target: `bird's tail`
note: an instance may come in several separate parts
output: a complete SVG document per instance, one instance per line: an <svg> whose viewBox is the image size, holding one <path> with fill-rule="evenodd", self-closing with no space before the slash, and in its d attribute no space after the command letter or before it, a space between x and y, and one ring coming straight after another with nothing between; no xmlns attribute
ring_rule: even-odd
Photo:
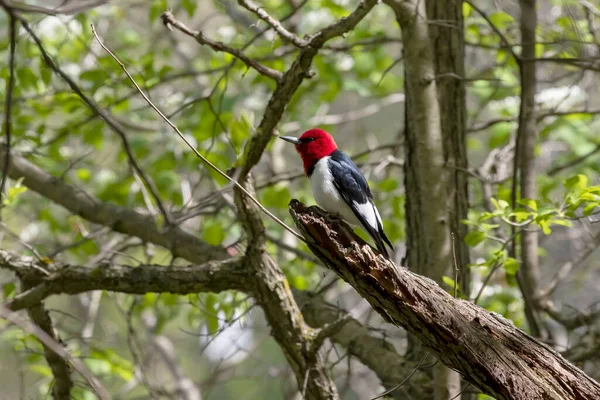
<svg viewBox="0 0 600 400"><path fill-rule="evenodd" d="M372 237L380 253L382 253L386 258L390 259L390 255L387 248L385 244L387 244L393 253L394 248L390 241L383 230L380 222L378 220L378 228L373 227L368 224L363 225L366 229L368 234Z"/></svg>
<svg viewBox="0 0 600 400"><path fill-rule="evenodd" d="M378 249L386 258L390 259L390 255L386 246L386 243L392 251L393 252L394 251L394 247L393 246L384 232L383 229L380 228L378 232L373 232L372 236L375 242Z"/></svg>

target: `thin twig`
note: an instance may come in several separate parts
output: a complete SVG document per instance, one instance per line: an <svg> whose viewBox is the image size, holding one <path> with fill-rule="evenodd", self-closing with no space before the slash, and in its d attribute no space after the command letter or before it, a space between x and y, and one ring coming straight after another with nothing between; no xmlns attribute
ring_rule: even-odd
<svg viewBox="0 0 600 400"><path fill-rule="evenodd" d="M13 14L21 23L23 27L32 37L40 51L43 59L46 64L67 83L70 87L93 112L103 118L106 123L120 138L122 142L130 164L143 180L158 206L168 225L172 225L172 220L168 210L160 198L157 188L140 167L135 158L123 128L120 123L113 118L107 111L103 109L91 98L86 95L81 89L56 63L49 55L40 39L31 28L25 19L17 14Z"/></svg>
<svg viewBox="0 0 600 400"><path fill-rule="evenodd" d="M404 380L394 387L372 398L371 400L375 400L383 397L389 394L390 394L398 389L403 385L412 377L425 361L429 354L427 351L414 369Z"/></svg>
<svg viewBox="0 0 600 400"><path fill-rule="evenodd" d="M305 239L294 230L287 225L267 209L239 183L224 172L202 155L198 151L186 138L181 132L176 125L171 122L154 104L141 89L130 74L125 66L110 49L107 48L101 40L98 35L93 24L91 24L92 32L102 48L117 62L144 99L159 115L178 135L194 153L199 158L206 164L214 170L220 175L232 183L254 202L260 209L277 223L305 243Z"/></svg>
<svg viewBox="0 0 600 400"><path fill-rule="evenodd" d="M309 43L309 41L301 38L289 31L277 20L271 16L257 4L249 0L238 0L238 2L242 7L255 14L261 19L271 26L278 34L286 40L292 43L296 46L301 48L306 47Z"/></svg>
<svg viewBox="0 0 600 400"><path fill-rule="evenodd" d="M23 2L16 3L11 1L5 1L6 5L16 11L28 13L37 13L46 15L55 16L60 14L69 15L80 13L107 3L109 0L93 0L88 2L84 1L71 2L74 4L67 4L69 1L63 1L61 6L59 6L53 9L23 3Z"/></svg>
<svg viewBox="0 0 600 400"><path fill-rule="evenodd" d="M463 389L453 397L449 400L454 400L458 398L470 387L471 383L467 383Z"/></svg>
<svg viewBox="0 0 600 400"><path fill-rule="evenodd" d="M241 50L230 47L221 42L214 41L208 38L200 31L194 31L179 21L175 19L171 12L167 11L161 15L163 23L168 27L172 26L184 33L192 37L199 43L203 45L207 45L217 52L224 52L232 55L243 62L249 67L257 71L262 75L272 79L277 82L281 80L283 76L281 72L263 65L245 55Z"/></svg>
<svg viewBox="0 0 600 400"><path fill-rule="evenodd" d="M518 64L521 64L521 59L515 52L513 47L504 34L500 30L493 22L487 14L470 0L465 0L465 3L469 4L480 16L484 18L490 27L499 37L503 47L507 49Z"/></svg>
<svg viewBox="0 0 600 400"><path fill-rule="evenodd" d="M0 184L0 222L1 220L1 212L4 204L3 199L4 191L8 175L8 169L10 162L11 131L12 129L12 98L15 80L15 63L16 33L16 19L10 10L7 9L10 23L9 26L10 48L9 59L9 78L7 83L5 109L5 132L6 142L5 157Z"/></svg>
<svg viewBox="0 0 600 400"><path fill-rule="evenodd" d="M66 361L86 380L99 398L103 400L109 400L111 397L107 390L82 361L71 355L64 349L62 345L55 340L49 335L37 326L21 317L17 314L7 309L2 305L0 305L0 317L18 326L30 334L34 336L41 342Z"/></svg>
<svg viewBox="0 0 600 400"><path fill-rule="evenodd" d="M455 236L454 232L451 232L453 258L453 260L455 272L454 285L454 292L453 294L456 299L457 296L457 283L459 271L457 262L456 251Z"/></svg>

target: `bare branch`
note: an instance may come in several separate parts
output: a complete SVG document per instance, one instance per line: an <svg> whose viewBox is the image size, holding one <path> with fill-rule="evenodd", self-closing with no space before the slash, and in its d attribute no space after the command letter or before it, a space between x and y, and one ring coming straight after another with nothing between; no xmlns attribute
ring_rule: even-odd
<svg viewBox="0 0 600 400"><path fill-rule="evenodd" d="M377 0L362 0L354 12L311 36L309 45L301 49L299 54L294 62L279 82L268 103L262 119L255 133L247 143L245 150L246 158L241 170L241 178L245 177L254 166L259 162L266 147L273 135L287 105L298 88L305 78L313 76L310 69L313 59L321 47L331 38L342 35L355 27L379 1Z"/></svg>
<svg viewBox="0 0 600 400"><path fill-rule="evenodd" d="M180 294L204 292L218 292L228 290L251 291L250 276L241 259L235 259L192 266L172 266L146 265L135 267L113 264L103 264L93 267L78 265L57 263L43 266L51 270L49 276L40 272L40 263L28 257L18 257L0 249L0 268L11 270L22 279L27 280L33 288L23 292L7 303L6 307L14 311L32 306L49 296L59 294L77 294L95 290L100 290L134 294L141 294L153 292L166 292Z"/></svg>
<svg viewBox="0 0 600 400"><path fill-rule="evenodd" d="M352 318L341 327L339 331L330 336L330 340L346 348L349 354L355 357L377 374L383 386L389 389L403 380L410 371L407 359L398 353L393 344L388 341L357 320ZM296 291L295 295L305 318L311 326L317 327L343 320L348 314L343 310L334 305L327 303L321 298L312 296L308 293ZM431 393L422 393L422 398L430 398ZM417 379L421 382L426 378L420 375Z"/></svg>
<svg viewBox="0 0 600 400"><path fill-rule="evenodd" d="M12 154L9 165L8 174L13 180L24 178L23 185L76 214L91 222L108 227L114 231L138 237L145 241L159 245L171 251L174 257L182 257L197 263L228 258L226 251L220 246L209 245L175 226L166 231L159 229L150 215L140 213L131 209L100 201L81 189L59 180L23 158ZM4 148L0 153L0 161L3 162L4 156Z"/></svg>
<svg viewBox="0 0 600 400"><path fill-rule="evenodd" d="M398 93L387 96L377 103L370 104L359 109L350 111L342 114L322 115L314 116L303 122L289 122L282 124L280 129L283 133L287 133L297 131L306 126L329 125L336 125L349 123L377 114L383 109L389 106L404 102L405 97L404 93Z"/></svg>
<svg viewBox="0 0 600 400"><path fill-rule="evenodd" d="M71 396L71 391L74 385L69 366L66 358L56 351L56 348L50 347L43 341L41 341L44 351L44 356L51 370L54 377L54 385L52 389L52 395L55 400L68 400ZM53 323L48 312L43 304L38 301L28 305L27 312L32 321L39 327L40 331L46 333L48 337L58 344L59 349L61 341L58 333L54 328ZM1 304L0 309L4 309Z"/></svg>
<svg viewBox="0 0 600 400"><path fill-rule="evenodd" d="M64 5L52 9L8 0L4 0L5 5L15 11L29 13L36 13L54 16L62 14L65 15L70 15L86 11L104 4L108 3L108 0L96 0L71 2L71 4L65 4L68 2L63 2Z"/></svg>
<svg viewBox="0 0 600 400"><path fill-rule="evenodd" d="M296 46L301 48L305 47L309 44L309 40L302 39L293 33L289 31L276 19L270 16L267 12L254 2L250 0L238 0L238 4L239 4L246 9L251 12L257 15L261 19L271 26L275 31L287 41L292 43Z"/></svg>
<svg viewBox="0 0 600 400"><path fill-rule="evenodd" d="M240 50L232 48L220 42L214 41L204 36L203 31L195 31L189 28L181 22L175 19L171 12L167 11L161 15L162 21L167 27L171 26L192 37L199 43L202 45L207 45L216 51L231 54L243 62L249 67L254 69L262 75L272 79L277 82L281 80L283 76L281 72L265 66L254 60L248 57Z"/></svg>
<svg viewBox="0 0 600 400"><path fill-rule="evenodd" d="M201 155L198 151L187 139L173 123L154 105L137 84L122 62L106 47L97 35L95 28L92 23L92 30L96 38L104 50L108 52L111 57L118 63L144 99L159 115L178 135L194 153L199 158L206 164L222 176L231 182L247 196L266 214L277 223L301 240L303 240L301 236L267 209L241 185L234 179L222 171L205 157Z"/></svg>

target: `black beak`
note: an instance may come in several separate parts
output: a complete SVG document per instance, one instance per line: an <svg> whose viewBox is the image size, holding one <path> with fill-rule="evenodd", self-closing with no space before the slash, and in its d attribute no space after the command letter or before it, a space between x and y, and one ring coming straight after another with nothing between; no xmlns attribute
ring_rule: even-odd
<svg viewBox="0 0 600 400"><path fill-rule="evenodd" d="M299 145L301 142L298 138L289 136L279 136L279 138L288 142L292 143L296 145Z"/></svg>

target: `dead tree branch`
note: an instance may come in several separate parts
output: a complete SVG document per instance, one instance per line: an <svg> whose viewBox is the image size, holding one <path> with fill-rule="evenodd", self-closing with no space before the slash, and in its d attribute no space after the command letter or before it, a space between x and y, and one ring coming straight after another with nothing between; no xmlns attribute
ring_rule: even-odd
<svg viewBox="0 0 600 400"><path fill-rule="evenodd" d="M565 359L553 349L518 329L509 321L496 314L485 310L468 301L454 298L431 280L397 266L379 254L341 222L331 219L318 207L306 207L295 199L290 204L290 212L313 252L343 279L351 285L388 321L401 326L414 335L447 366L459 372L471 383L497 399L516 400L557 399L585 399L600 398L600 385Z"/></svg>

